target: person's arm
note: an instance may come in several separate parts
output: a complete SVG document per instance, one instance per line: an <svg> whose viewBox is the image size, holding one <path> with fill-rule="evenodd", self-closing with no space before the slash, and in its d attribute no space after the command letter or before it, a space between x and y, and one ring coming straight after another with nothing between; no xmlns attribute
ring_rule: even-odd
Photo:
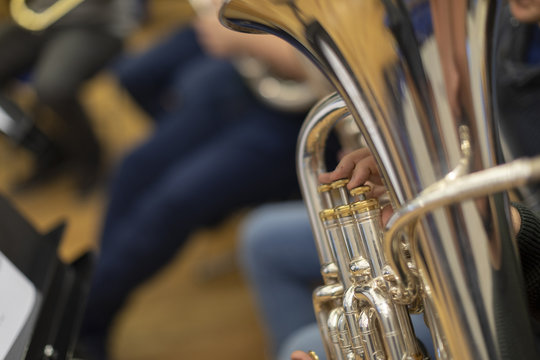
<svg viewBox="0 0 540 360"><path fill-rule="evenodd" d="M264 63L277 75L284 78L299 80L305 80L307 76L305 68L305 63L301 60L297 50L285 41L272 35L252 34L241 33L225 28L218 20L217 16L213 14L198 17L194 22L194 27L201 45L207 52L214 56L224 58L233 58L241 56L249 56L257 58Z"/></svg>
<svg viewBox="0 0 540 360"><path fill-rule="evenodd" d="M519 21L525 23L540 23L540 1L527 1L513 0L509 0L508 2L513 16Z"/></svg>
<svg viewBox="0 0 540 360"><path fill-rule="evenodd" d="M512 217L514 218L517 211L519 222L513 221L516 232L516 237L520 258L522 271L526 287L527 295L531 312L536 319L540 321L540 218L530 209L522 204L514 202L511 207L514 213Z"/></svg>

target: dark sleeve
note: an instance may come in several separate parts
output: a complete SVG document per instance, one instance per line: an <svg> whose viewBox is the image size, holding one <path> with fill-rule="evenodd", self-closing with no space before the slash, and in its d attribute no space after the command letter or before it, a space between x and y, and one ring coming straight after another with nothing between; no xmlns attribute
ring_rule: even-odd
<svg viewBox="0 0 540 360"><path fill-rule="evenodd" d="M521 219L521 226L516 238L518 245L522 269L528 296L529 303L533 312L538 312L540 309L540 218L532 211L524 205L517 203L511 203L519 212Z"/></svg>

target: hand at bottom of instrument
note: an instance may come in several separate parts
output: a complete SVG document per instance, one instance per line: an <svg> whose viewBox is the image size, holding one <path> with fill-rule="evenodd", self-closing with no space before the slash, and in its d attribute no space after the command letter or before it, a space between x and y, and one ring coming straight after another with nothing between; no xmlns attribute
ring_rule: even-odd
<svg viewBox="0 0 540 360"><path fill-rule="evenodd" d="M294 351L291 355L291 360L319 360L319 359L315 352L311 351L308 353L307 353L303 351Z"/></svg>

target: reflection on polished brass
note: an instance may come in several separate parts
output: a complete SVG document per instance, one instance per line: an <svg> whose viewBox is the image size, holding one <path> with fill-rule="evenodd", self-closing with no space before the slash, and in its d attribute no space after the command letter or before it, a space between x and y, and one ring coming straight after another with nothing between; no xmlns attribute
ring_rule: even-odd
<svg viewBox="0 0 540 360"><path fill-rule="evenodd" d="M10 0L10 12L13 19L21 26L29 30L36 31L43 30L51 25L61 18L85 0L59 0L52 3L54 4L43 10L34 10L25 2L28 0Z"/></svg>
<svg viewBox="0 0 540 360"><path fill-rule="evenodd" d="M308 354L312 360L319 360L319 358L317 354L313 351L309 351Z"/></svg>
<svg viewBox="0 0 540 360"><path fill-rule="evenodd" d="M227 0L219 13L223 23L233 29L246 32L274 34L290 41L320 68L337 90L337 94L322 100L310 112L299 137L297 160L299 179L313 229L322 269L338 269L314 294L315 311L328 359L423 359L409 317L409 312L423 311L438 359L496 360L537 358L508 214L508 195L503 191L540 177L539 159L518 161L505 165L498 164L498 141L491 113L490 75L487 59L491 39L495 0L463 1L427 0L411 1L389 0ZM379 206L370 203L367 207L355 204L359 211L352 211L345 186L331 188L332 196L319 196L317 177L325 169L323 151L329 128L351 114L375 159L395 212L383 228ZM459 76L459 92L450 92L449 73ZM442 42L450 36L451 43Z"/></svg>

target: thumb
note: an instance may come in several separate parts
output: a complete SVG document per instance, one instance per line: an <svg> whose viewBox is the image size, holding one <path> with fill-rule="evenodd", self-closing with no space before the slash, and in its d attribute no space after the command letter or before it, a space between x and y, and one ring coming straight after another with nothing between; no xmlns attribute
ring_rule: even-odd
<svg viewBox="0 0 540 360"><path fill-rule="evenodd" d="M313 359L310 355L303 351L294 351L291 355L291 360L313 360Z"/></svg>

